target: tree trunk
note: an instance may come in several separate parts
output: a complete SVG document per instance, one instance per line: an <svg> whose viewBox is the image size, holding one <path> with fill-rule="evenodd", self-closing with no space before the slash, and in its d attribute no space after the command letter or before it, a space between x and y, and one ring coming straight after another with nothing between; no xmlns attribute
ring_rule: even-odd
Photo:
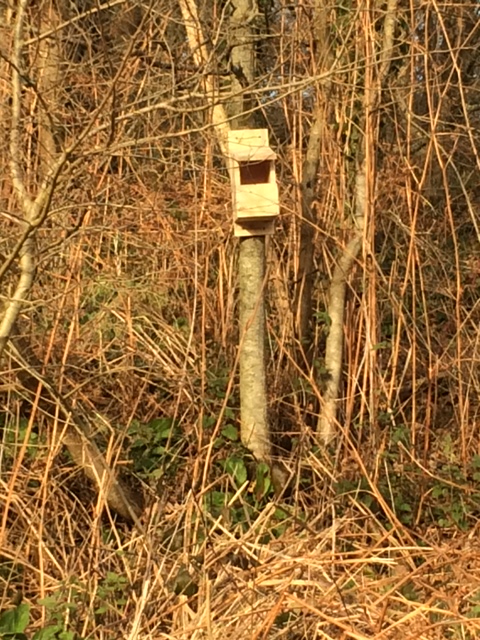
<svg viewBox="0 0 480 640"><path fill-rule="evenodd" d="M249 237L239 240L240 333L240 374L241 430L242 442L250 449L257 460L270 463L271 447L267 416L267 406L265 372L265 321L264 298L265 268L265 237ZM254 35L251 24L257 13L256 3L249 0L235 0L233 4L235 8L231 17L229 38L232 70L232 96L227 107L234 128L251 126L253 120L251 104L248 91L254 81ZM196 6L194 0L179 0L186 28L190 48L198 67L206 67L209 56L204 40ZM204 81L207 99L212 105L213 123L225 159L227 159L225 146L226 134L230 128L227 122L226 109L216 101L215 83L213 77L205 76Z"/></svg>
<svg viewBox="0 0 480 640"><path fill-rule="evenodd" d="M267 413L265 358L265 317L264 294L265 272L265 236L241 238L239 245L239 279L240 297L239 301L240 343L240 383L241 433L242 441L259 461L270 462L271 449ZM235 8L231 17L229 31L231 52L230 59L232 74L232 96L227 109L233 117L232 128L254 128L254 117L249 91L254 81L255 73L254 35L251 23L257 13L256 0L234 0L233 4Z"/></svg>
<svg viewBox="0 0 480 640"><path fill-rule="evenodd" d="M265 319L264 296L265 268L265 237L259 236L241 240L239 258L240 312L240 388L241 410L241 435L243 444L250 449L257 460L268 462L271 458L270 435L267 420L267 405L265 383Z"/></svg>

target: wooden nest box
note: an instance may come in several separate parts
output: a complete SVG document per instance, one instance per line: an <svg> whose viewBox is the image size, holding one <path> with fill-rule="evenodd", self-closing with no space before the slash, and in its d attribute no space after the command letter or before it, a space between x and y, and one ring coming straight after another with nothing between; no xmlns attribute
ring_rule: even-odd
<svg viewBox="0 0 480 640"><path fill-rule="evenodd" d="M279 213L279 198L275 170L276 153L268 146L268 129L247 129L230 131L228 135L228 155L230 174L232 182L232 194L234 225L234 232L236 236L250 236L271 234L274 230L274 221Z"/></svg>

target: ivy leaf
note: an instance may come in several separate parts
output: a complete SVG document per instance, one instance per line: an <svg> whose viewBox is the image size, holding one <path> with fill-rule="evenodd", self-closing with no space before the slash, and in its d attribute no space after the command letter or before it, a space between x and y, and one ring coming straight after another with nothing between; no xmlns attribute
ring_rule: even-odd
<svg viewBox="0 0 480 640"><path fill-rule="evenodd" d="M16 608L3 612L0 616L0 634L22 634L26 628L29 622L29 618L30 608L28 604L19 604Z"/></svg>
<svg viewBox="0 0 480 640"><path fill-rule="evenodd" d="M231 424L227 424L222 430L221 433L224 438L231 441L238 441L239 436L238 431L238 430L235 426Z"/></svg>

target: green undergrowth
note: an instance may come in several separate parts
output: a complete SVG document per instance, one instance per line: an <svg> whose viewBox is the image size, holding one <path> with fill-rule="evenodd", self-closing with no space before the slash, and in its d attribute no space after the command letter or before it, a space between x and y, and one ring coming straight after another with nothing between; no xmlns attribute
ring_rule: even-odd
<svg viewBox="0 0 480 640"><path fill-rule="evenodd" d="M412 529L434 526L444 529L456 528L465 532L475 525L480 515L480 455L474 455L463 465L451 434L441 435L432 446L436 453L426 461L420 461L410 443L408 427L398 426L390 435L390 442L382 454L375 479L358 474L341 476L333 488L336 502L341 510L357 502L388 523L388 515L383 514L382 502L386 503L400 523ZM209 472L210 488L202 497L202 509L213 520L221 518L223 523L246 532L267 503L275 500L269 469L263 464L257 464L241 443L238 420L238 409L228 406L225 412L224 421L212 444L213 453ZM133 419L128 432L129 442L128 454L135 474L155 491L160 486L176 486L180 477L188 477L198 445L192 434L186 435L181 423L168 416L160 416L146 423ZM28 466L46 453L46 443L35 424L30 430L28 420L24 417L14 419L5 414L0 427L2 446L2 468L8 470L24 445L24 464ZM204 415L202 428L206 439L213 433L218 419L214 414ZM297 485L307 493L312 492L307 477L301 477ZM272 535L279 536L285 527L278 523L272 530ZM214 393L220 394L226 384L222 381Z"/></svg>
<svg viewBox="0 0 480 640"><path fill-rule="evenodd" d="M434 526L442 530L455 528L462 531L467 531L475 525L480 515L480 455L473 455L466 466L462 463L449 434L436 442L436 455L425 462L420 462L412 452L407 428L400 427L393 433L390 445L381 456L381 463L382 472L375 481L362 475L356 478L340 479L335 486L336 499L342 504L357 502L385 522L385 526L389 527L389 518L382 506L382 500L402 525L415 530Z"/></svg>
<svg viewBox="0 0 480 640"><path fill-rule="evenodd" d="M225 413L225 421L212 443L213 453L210 474L211 488L203 494L201 506L205 520L205 531L209 529L215 521L243 533L248 530L262 511L266 504L274 500L274 491L268 466L262 463L257 464L240 442L239 428L235 422L235 410L227 409ZM193 444L183 432L180 425L170 418L162 417L145 424L133 421L129 431L130 443L130 456L136 473L146 482L155 483L161 479L168 486L174 485L177 478L188 474ZM271 536L279 536L284 530L285 515L279 506L276 512L275 523L272 527ZM214 417L204 416L203 427L206 432L214 430L216 421Z"/></svg>
<svg viewBox="0 0 480 640"><path fill-rule="evenodd" d="M0 640L82 640L74 628L81 625L86 614L95 619L96 624L108 624L109 620L121 617L127 604L126 594L129 586L127 578L114 572L107 572L104 578L99 581L93 601L90 594L91 588L74 578L59 584L57 590L44 598L37 600L33 606L23 601L0 613ZM29 627L36 626L35 617L43 609L44 622L41 628L29 633ZM21 596L16 596L13 600L21 600Z"/></svg>

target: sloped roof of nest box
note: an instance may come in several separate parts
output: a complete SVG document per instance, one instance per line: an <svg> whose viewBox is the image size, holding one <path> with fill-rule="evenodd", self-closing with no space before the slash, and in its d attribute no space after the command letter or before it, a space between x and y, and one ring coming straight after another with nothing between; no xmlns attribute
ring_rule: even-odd
<svg viewBox="0 0 480 640"><path fill-rule="evenodd" d="M227 154L231 160L239 162L259 162L275 160L276 155L272 148L268 144L268 129L245 129L243 130L231 130L228 132L227 149Z"/></svg>
<svg viewBox="0 0 480 640"><path fill-rule="evenodd" d="M277 156L275 152L268 146L250 146L239 143L229 143L228 154L233 160L240 162L260 162L268 160L275 160Z"/></svg>

